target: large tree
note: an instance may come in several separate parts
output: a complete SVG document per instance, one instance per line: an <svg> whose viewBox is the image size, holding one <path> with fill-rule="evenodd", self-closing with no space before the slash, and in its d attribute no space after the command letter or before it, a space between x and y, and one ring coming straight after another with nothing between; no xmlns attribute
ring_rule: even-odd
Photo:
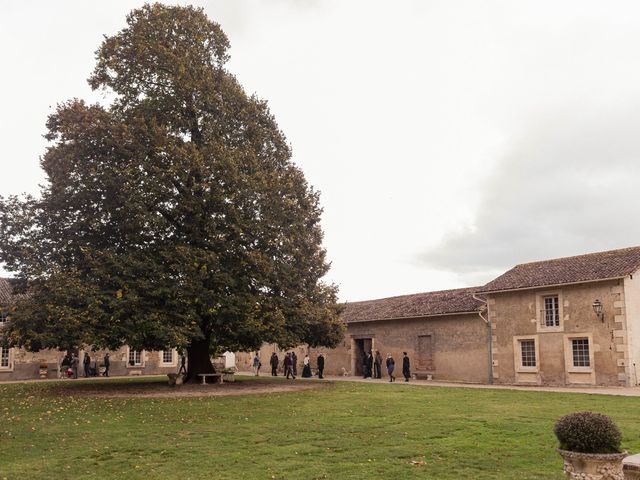
<svg viewBox="0 0 640 480"><path fill-rule="evenodd" d="M111 105L89 104L75 99L60 105L47 121L49 146L40 163L48 178L38 197L0 198L0 261L15 274L17 291L25 292L10 315L5 341L33 350L89 345L114 349L125 344L137 349L185 348L188 353L189 375L211 371L210 355L218 350L251 350L268 341L287 347L299 344L334 346L341 340L343 330L336 301L336 287L321 280L329 268L323 247L318 193L308 185L301 170L292 162L290 148L264 101L248 95L227 68L229 42L219 25L208 19L201 9L154 4L132 11L127 18L127 27L105 40L96 52L97 64L88 81L93 89L106 89Z"/></svg>

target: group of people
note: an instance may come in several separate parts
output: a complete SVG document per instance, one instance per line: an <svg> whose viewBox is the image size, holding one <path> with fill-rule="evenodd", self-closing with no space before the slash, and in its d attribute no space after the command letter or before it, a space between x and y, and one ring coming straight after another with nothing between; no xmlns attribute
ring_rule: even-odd
<svg viewBox="0 0 640 480"><path fill-rule="evenodd" d="M60 373L62 377L73 378L77 379L80 361L77 353L72 353L68 352L62 360L60 368ZM96 361L92 366L92 361L89 353L85 352L82 363L85 378L100 375ZM104 357L103 361L104 371L102 372L102 376L109 377L110 361L110 354L107 352Z"/></svg>
<svg viewBox="0 0 640 480"><path fill-rule="evenodd" d="M376 349L375 356L371 350L363 357L363 375L365 379L369 378L382 379L382 366L383 360L382 356L378 350ZM395 370L395 361L392 355L388 354L385 362L390 382L394 382L397 378L394 374ZM409 381L411 375L410 366L410 361L407 352L403 352L402 369L402 373L405 379L405 383Z"/></svg>
<svg viewBox="0 0 640 480"><path fill-rule="evenodd" d="M282 361L283 373L286 378L295 379L298 374L298 358L295 352L287 352ZM313 377L309 355L307 354L303 359L303 363L302 378L309 378ZM273 352L269 361L271 368L271 376L278 376L278 368L280 364L280 360L275 352ZM321 352L316 359L318 379L324 379L323 375L325 364L325 360L324 356ZM258 352L256 352L252 364L254 375L259 376L260 369L262 365Z"/></svg>

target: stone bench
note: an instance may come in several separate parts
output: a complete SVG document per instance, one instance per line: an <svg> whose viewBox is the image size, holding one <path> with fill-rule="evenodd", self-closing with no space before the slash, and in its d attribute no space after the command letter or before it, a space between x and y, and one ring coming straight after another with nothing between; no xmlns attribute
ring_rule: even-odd
<svg viewBox="0 0 640 480"><path fill-rule="evenodd" d="M636 480L640 479L640 454L637 454L626 457L623 461L623 471L625 480Z"/></svg>
<svg viewBox="0 0 640 480"><path fill-rule="evenodd" d="M432 371L415 371L412 375L413 378L417 380L426 380L430 381L433 380L433 375L434 375Z"/></svg>
<svg viewBox="0 0 640 480"><path fill-rule="evenodd" d="M207 373L205 374L198 374L199 377L201 377L201 384L204 385L207 383L206 380L209 376L215 379L217 384L218 383L222 384L223 382L222 374L214 373Z"/></svg>

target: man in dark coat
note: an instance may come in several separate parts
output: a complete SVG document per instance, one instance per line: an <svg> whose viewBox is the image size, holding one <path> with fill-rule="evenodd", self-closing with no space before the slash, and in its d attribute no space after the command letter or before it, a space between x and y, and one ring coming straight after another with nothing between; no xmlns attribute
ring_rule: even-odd
<svg viewBox="0 0 640 480"><path fill-rule="evenodd" d="M104 365L105 369L103 375L104 376L108 377L109 376L110 360L110 354L107 352L104 357Z"/></svg>
<svg viewBox="0 0 640 480"><path fill-rule="evenodd" d="M381 373L382 357L379 351L377 350L375 354L374 361L374 378L379 379L381 379Z"/></svg>
<svg viewBox="0 0 640 480"><path fill-rule="evenodd" d="M291 353L287 353L284 360L285 370L285 375L288 380L290 376L294 379L295 379L295 374L293 373L292 364L292 360Z"/></svg>
<svg viewBox="0 0 640 480"><path fill-rule="evenodd" d="M291 358L292 364L291 364L293 376L297 376L297 356L295 352L292 352L291 354Z"/></svg>
<svg viewBox="0 0 640 480"><path fill-rule="evenodd" d="M372 351L369 351L366 358L366 377L364 378L370 378L372 377L373 369L373 358Z"/></svg>
<svg viewBox="0 0 640 480"><path fill-rule="evenodd" d="M272 376L277 376L277 369L279 361L276 352L273 352L270 359L271 372Z"/></svg>
<svg viewBox="0 0 640 480"><path fill-rule="evenodd" d="M405 382L408 382L411 374L410 371L410 361L407 352L403 352L403 375L405 378Z"/></svg>
<svg viewBox="0 0 640 480"><path fill-rule="evenodd" d="M84 374L85 378L90 376L90 368L91 359L89 354L87 351L84 356L83 362Z"/></svg>
<svg viewBox="0 0 640 480"><path fill-rule="evenodd" d="M323 353L320 353L318 357L317 356L317 361L318 375L319 379L323 379L323 372L325 364L325 359Z"/></svg>

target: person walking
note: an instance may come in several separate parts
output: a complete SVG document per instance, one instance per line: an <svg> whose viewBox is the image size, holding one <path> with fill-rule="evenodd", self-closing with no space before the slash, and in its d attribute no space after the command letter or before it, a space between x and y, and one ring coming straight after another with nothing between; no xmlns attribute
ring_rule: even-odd
<svg viewBox="0 0 640 480"><path fill-rule="evenodd" d="M408 382L411 374L410 371L410 361L407 352L403 352L403 375L405 378L405 382Z"/></svg>
<svg viewBox="0 0 640 480"><path fill-rule="evenodd" d="M377 349L375 354L374 361L374 378L379 379L381 379L381 373L382 357L379 351Z"/></svg>
<svg viewBox="0 0 640 480"><path fill-rule="evenodd" d="M273 352L270 359L271 373L272 376L277 376L277 371L279 360L277 356L276 352Z"/></svg>
<svg viewBox="0 0 640 480"><path fill-rule="evenodd" d="M254 357L253 360L253 368L254 374L255 376L259 376L259 372L261 365L261 364L258 352L256 352Z"/></svg>
<svg viewBox="0 0 640 480"><path fill-rule="evenodd" d="M186 357L184 353L181 353L181 363L178 371L178 375L185 375L187 374L186 363Z"/></svg>
<svg viewBox="0 0 640 480"><path fill-rule="evenodd" d="M292 360L291 353L287 353L284 360L285 370L285 375L288 380L291 376L293 380L294 378L295 380L295 375L292 368Z"/></svg>
<svg viewBox="0 0 640 480"><path fill-rule="evenodd" d="M110 359L110 354L107 352L104 357L103 363L104 363L105 370L104 371L103 376L108 377L109 377Z"/></svg>
<svg viewBox="0 0 640 480"><path fill-rule="evenodd" d="M325 359L323 353L320 353L317 358L318 377L319 379L323 379L323 374L325 363Z"/></svg>
<svg viewBox="0 0 640 480"><path fill-rule="evenodd" d="M292 364L291 366L294 377L297 376L297 356L295 352L292 352L291 355Z"/></svg>
<svg viewBox="0 0 640 480"><path fill-rule="evenodd" d="M310 361L309 355L308 354L304 356L303 363L303 368L302 377L305 378L311 378L312 376Z"/></svg>
<svg viewBox="0 0 640 480"><path fill-rule="evenodd" d="M395 368L395 361L390 353L389 355L388 353L386 361L386 366L389 378L390 378L389 382L394 382L395 380L394 372Z"/></svg>
<svg viewBox="0 0 640 480"><path fill-rule="evenodd" d="M63 358L59 368L60 374L60 378L66 378L67 376L67 372L71 367L71 355L67 352Z"/></svg>
<svg viewBox="0 0 640 480"><path fill-rule="evenodd" d="M78 377L79 360L78 355L74 353L71 360L71 367L73 374L73 378L77 379Z"/></svg>
<svg viewBox="0 0 640 480"><path fill-rule="evenodd" d="M88 352L84 354L83 362L84 376L85 378L90 376L90 371L91 367L90 362L91 364L91 359L89 354Z"/></svg>

